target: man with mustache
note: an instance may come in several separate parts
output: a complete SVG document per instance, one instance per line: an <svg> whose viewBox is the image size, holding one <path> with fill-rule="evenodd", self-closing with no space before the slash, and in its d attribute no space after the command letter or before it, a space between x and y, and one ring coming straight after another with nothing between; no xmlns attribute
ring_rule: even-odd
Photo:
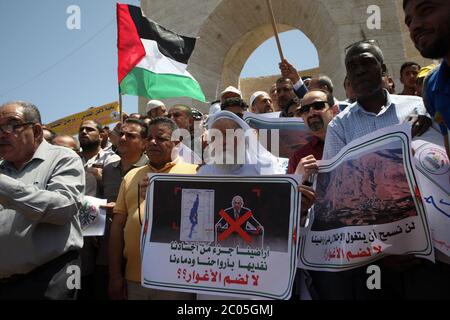
<svg viewBox="0 0 450 320"><path fill-rule="evenodd" d="M255 91L250 98L250 106L251 112L258 114L259 113L267 113L274 112L274 108L272 99L268 93L263 91Z"/></svg>
<svg viewBox="0 0 450 320"><path fill-rule="evenodd" d="M195 174L198 166L182 162L177 155L176 146L180 144L180 140L172 140L177 136L172 133L179 128L172 119L158 117L151 120L148 130L146 149L149 160L149 164L145 166L131 170L125 176L121 185L114 209L114 214L110 232L109 249L109 294L111 299L124 300L122 299L137 300L160 299L190 299L195 297L191 294L171 291L165 291L145 288L140 285L141 277L140 239L141 226L145 213L144 207L145 199L139 192L147 187L148 183L147 174L152 173L183 174ZM124 275L122 271L122 263L124 257L126 260Z"/></svg>
<svg viewBox="0 0 450 320"><path fill-rule="evenodd" d="M315 89L307 93L301 101L301 106L297 112L302 118L305 124L309 129L312 135L311 141L296 151L289 160L288 169L288 174L293 174L302 158L305 158L305 162L311 158L321 159L323 151L324 143L328 124L338 112L338 107L334 102L332 94L320 89Z"/></svg>
<svg viewBox="0 0 450 320"><path fill-rule="evenodd" d="M444 144L448 155L450 158L450 144L449 140L450 116L450 1L446 0L403 0L403 7L405 14L405 22L410 32L410 36L416 47L420 52L423 57L433 59L444 59L436 71L431 73L428 78L424 81L424 90L423 95L426 107L428 111L439 126L441 132L444 137Z"/></svg>
<svg viewBox="0 0 450 320"><path fill-rule="evenodd" d="M356 102L337 115L328 125L324 146L323 159L329 159L335 156L346 145L354 140L379 129L411 120L412 128L412 136L421 135L431 126L431 119L426 116L426 112L421 98L412 96L391 95L383 86L383 75L386 71L383 54L380 48L372 41L362 41L352 45L346 53L345 62L348 78L356 96ZM320 299L346 299L409 298L422 298L430 295L425 278L419 277L425 263L408 255L383 258L376 263L381 267L382 279L381 290L371 291L367 289L366 282L367 278L366 267L360 267L348 271L334 272L326 272L310 271L312 282L316 297ZM297 171L308 175L317 172L318 168L315 157L309 157L300 161ZM398 283L393 279L402 279Z"/></svg>
<svg viewBox="0 0 450 320"><path fill-rule="evenodd" d="M16 101L0 105L0 159L0 197L0 299L72 299L76 297L77 289L69 288L70 278L80 267L79 250L84 245L78 215L85 184L83 165L78 155L67 148L52 145L44 140L40 113L36 106L28 102Z"/></svg>

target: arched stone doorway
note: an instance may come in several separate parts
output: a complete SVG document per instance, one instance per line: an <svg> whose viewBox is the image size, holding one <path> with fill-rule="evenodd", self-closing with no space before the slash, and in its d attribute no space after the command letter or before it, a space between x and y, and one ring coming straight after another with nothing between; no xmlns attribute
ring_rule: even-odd
<svg viewBox="0 0 450 320"><path fill-rule="evenodd" d="M200 83L208 100L214 100L217 93L229 85L238 86L240 73L247 59L258 46L273 35L266 0L141 0L141 6L147 16L175 32L199 38L189 64L189 70ZM280 32L296 28L300 30L312 41L318 52L321 72L330 76L336 86L336 95L340 98L344 97L342 83L345 76L344 58L346 46L362 39L377 39L385 55L386 65L397 80L400 66L405 60L412 59L420 63L428 63L420 57L412 45L403 22L404 17L400 0L272 0L273 10ZM370 30L367 26L368 13L367 8L371 5L377 5L381 10L381 29ZM278 61L268 61L267 63L278 63Z"/></svg>

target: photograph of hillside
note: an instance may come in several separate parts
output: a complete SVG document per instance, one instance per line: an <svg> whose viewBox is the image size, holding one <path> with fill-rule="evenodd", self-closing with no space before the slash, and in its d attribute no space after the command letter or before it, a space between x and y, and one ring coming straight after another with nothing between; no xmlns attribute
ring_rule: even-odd
<svg viewBox="0 0 450 320"><path fill-rule="evenodd" d="M346 161L329 173L319 173L317 179L317 199L314 209L314 222L311 230L322 231L348 226L378 225L397 221L417 214L414 202L404 169L402 149L388 149L367 154L359 158Z"/></svg>

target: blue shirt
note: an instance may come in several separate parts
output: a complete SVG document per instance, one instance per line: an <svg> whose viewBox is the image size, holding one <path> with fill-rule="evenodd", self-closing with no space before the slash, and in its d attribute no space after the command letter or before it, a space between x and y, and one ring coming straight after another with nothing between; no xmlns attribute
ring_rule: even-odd
<svg viewBox="0 0 450 320"><path fill-rule="evenodd" d="M328 126L325 141L323 159L329 159L336 155L342 148L352 141L363 136L385 127L402 123L407 120L410 115L427 115L422 98L413 96L390 95L385 89L386 97L386 105L382 107L381 111L377 114L365 110L357 101L335 116Z"/></svg>
<svg viewBox="0 0 450 320"><path fill-rule="evenodd" d="M441 63L438 71L431 74L428 80L428 84L425 92L425 96L427 103L426 107L431 116L432 116L439 125L441 132L444 136L447 135L450 127L450 68L445 61Z"/></svg>

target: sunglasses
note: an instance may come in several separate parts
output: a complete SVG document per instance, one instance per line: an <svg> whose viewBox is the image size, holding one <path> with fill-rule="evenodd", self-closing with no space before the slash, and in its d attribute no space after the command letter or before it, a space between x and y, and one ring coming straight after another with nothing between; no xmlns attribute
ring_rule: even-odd
<svg viewBox="0 0 450 320"><path fill-rule="evenodd" d="M309 113L309 112L311 108L314 110L319 111L325 109L326 107L327 102L323 101L318 101L307 105L303 105L297 110L298 114L303 115L301 114Z"/></svg>

